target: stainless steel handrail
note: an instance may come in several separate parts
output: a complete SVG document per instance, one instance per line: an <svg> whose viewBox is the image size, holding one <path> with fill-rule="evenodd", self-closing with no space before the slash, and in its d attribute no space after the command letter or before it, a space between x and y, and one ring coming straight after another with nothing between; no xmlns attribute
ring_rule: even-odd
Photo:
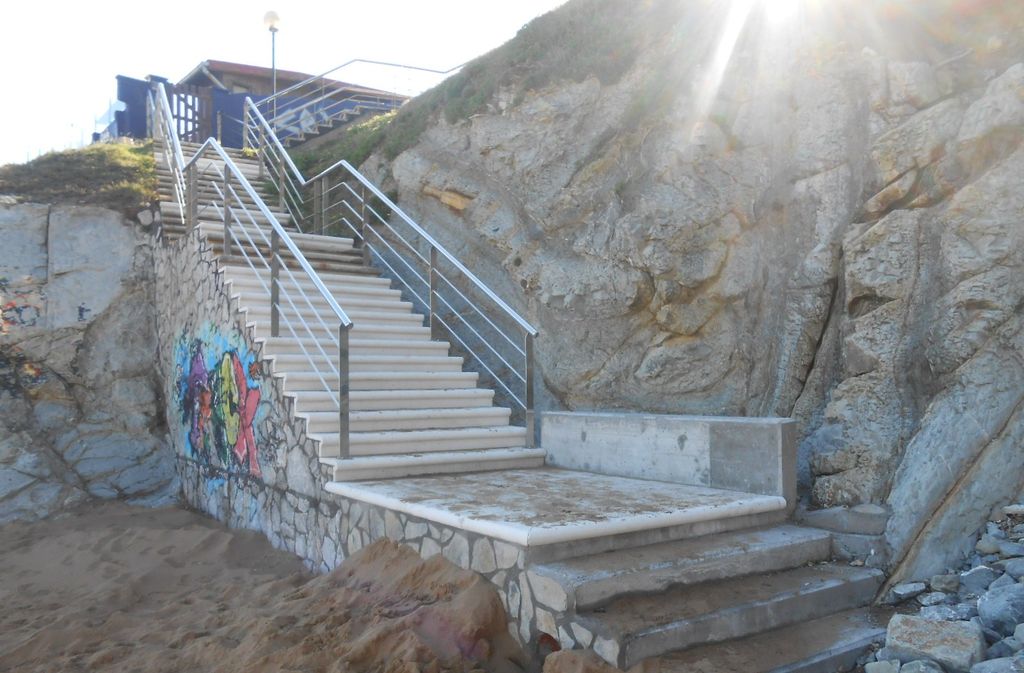
<svg viewBox="0 0 1024 673"><path fill-rule="evenodd" d="M444 71L416 66L375 60L355 58L318 75L313 75L302 81L286 88L269 97L260 100L259 105L265 105L280 97L307 86L327 76L353 64L360 63L385 66L443 75L449 74L461 68L465 63L460 64Z"/></svg>
<svg viewBox="0 0 1024 673"><path fill-rule="evenodd" d="M312 206L313 232L326 233L328 229L328 211L340 205L340 213L336 211L330 217L334 223L348 229L362 245L366 261L372 254L429 313L432 338L440 338L442 329L447 331L475 360L525 413L528 441L534 442L534 343L539 331L503 300L460 261L346 160L339 161L311 178L304 177L281 144L272 127L251 99L246 99L246 133L259 140L261 165L269 163L292 172L288 181L279 178L282 192L292 181L307 195L286 203L296 221L309 219L308 209ZM522 339L521 344L494 321L503 315L514 324ZM454 315L468 328L468 334L457 334L455 320L444 320L442 310ZM512 347L512 357L507 358L498 351L499 341L507 342ZM391 222L372 206L371 198L391 212ZM470 326L467 310L479 316L482 324ZM400 222L416 242L411 241L392 225ZM442 283L454 291L451 301L443 296ZM477 351L467 340L476 340L486 350ZM485 310L476 304L481 297L492 308ZM508 384L500 377L503 370L511 373ZM523 384L522 394L513 392L518 382ZM524 360L521 370L509 360ZM489 365L487 352L493 354L495 365ZM478 298L472 300L467 288ZM448 273L441 271L443 262Z"/></svg>
<svg viewBox="0 0 1024 673"><path fill-rule="evenodd" d="M173 156L167 159L177 184L184 185L186 199L182 211L189 233L198 226L198 167L209 151L222 162L223 170L215 170L215 176L210 182L219 203L214 199L210 204L224 225L223 258L232 257L232 240L270 298L271 337L279 337L282 293L293 310L296 322L312 337L332 374L338 377L336 397L332 386L321 373L321 368L306 349L291 320L285 318L285 326L297 341L310 366L338 408L339 418L339 456L345 458L349 456L349 334L354 324L337 302L286 230L233 160L215 138L208 138L186 162L176 135L165 89L159 82L156 87L156 99L150 98L158 131L166 146L173 148ZM326 324L300 282L282 257L280 247L283 243L338 322L337 332ZM320 323L332 344L338 347L337 368L321 345L321 341L304 317L303 313L312 313ZM270 273L270 286L264 283L243 242L234 230L239 229L247 240L253 253ZM248 196L256 210L270 225L270 239L256 220L255 214L237 192L236 185ZM291 277L299 297L294 297L280 281L281 268ZM270 261L266 259L257 241L253 240L250 229L256 231L270 250ZM302 310L294 303L305 299L306 307ZM248 225L238 217L242 212L248 220Z"/></svg>

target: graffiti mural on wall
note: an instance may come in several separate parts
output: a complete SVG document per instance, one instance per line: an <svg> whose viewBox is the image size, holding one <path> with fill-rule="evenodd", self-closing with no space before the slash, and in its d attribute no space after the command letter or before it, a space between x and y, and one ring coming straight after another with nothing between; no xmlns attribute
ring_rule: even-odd
<svg viewBox="0 0 1024 673"><path fill-rule="evenodd" d="M227 337L207 324L195 336L183 331L176 344L175 355L177 374L177 400L184 437L184 442L191 457L206 465L218 464L232 471L240 470L252 476L261 476L258 430L260 420L262 375L254 354L249 349L239 333L232 331Z"/></svg>
<svg viewBox="0 0 1024 673"><path fill-rule="evenodd" d="M41 304L45 299L45 294L41 292L35 283L20 283L21 287L13 283L7 277L0 277L0 336L11 334L12 328L36 326L42 318Z"/></svg>

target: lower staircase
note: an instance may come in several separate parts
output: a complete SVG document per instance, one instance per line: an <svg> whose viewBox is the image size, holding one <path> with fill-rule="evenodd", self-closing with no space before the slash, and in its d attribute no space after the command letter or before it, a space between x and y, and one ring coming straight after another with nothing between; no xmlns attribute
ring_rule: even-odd
<svg viewBox="0 0 1024 673"><path fill-rule="evenodd" d="M208 180L199 188L199 229L261 341L274 374L284 376L284 386L332 473L331 492L515 544L527 549L525 575L537 613L529 640L592 648L612 665L685 672L772 671L829 673L851 667L859 655L884 635L884 623L869 607L884 578L879 570L833 562L830 533L788 522L793 503L782 497L545 467L545 450L530 447L525 428L510 424L510 409L494 405L494 392L478 387L478 376L451 354L449 342L436 341L411 303L370 265L351 239L298 233L286 211L271 207L324 285L355 323L350 334L350 457L341 458L337 402L324 389L325 372L311 368L306 354L324 345L282 327L279 337L271 336L267 271L253 262L252 250L269 254L259 216L235 231L244 244L225 245L223 220ZM331 322L334 314L291 254L284 251L281 283L303 289L312 302L304 320ZM161 146L157 147L164 237L172 240L187 233ZM230 156L255 185L261 184L257 161L230 149ZM183 151L189 157L199 146L184 144ZM205 167L216 172L219 162L210 159ZM510 604L514 619L526 613Z"/></svg>

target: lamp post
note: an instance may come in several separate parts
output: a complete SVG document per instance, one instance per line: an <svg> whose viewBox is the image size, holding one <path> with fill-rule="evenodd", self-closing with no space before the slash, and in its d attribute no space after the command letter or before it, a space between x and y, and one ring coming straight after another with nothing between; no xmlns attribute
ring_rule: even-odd
<svg viewBox="0 0 1024 673"><path fill-rule="evenodd" d="M276 58L276 35L280 18L276 12L271 10L265 13L264 18L264 23L268 29L271 35L272 49L272 107L271 116L272 118L271 125L276 117L276 111L277 103L276 99L277 87Z"/></svg>

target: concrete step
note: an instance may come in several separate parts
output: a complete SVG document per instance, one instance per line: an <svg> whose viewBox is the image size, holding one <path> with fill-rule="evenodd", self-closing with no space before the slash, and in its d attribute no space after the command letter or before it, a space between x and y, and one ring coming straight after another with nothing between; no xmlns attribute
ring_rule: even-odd
<svg viewBox="0 0 1024 673"><path fill-rule="evenodd" d="M354 295L336 298L336 300L348 314L353 315L357 310L390 313L411 314L414 308L411 302L401 301L396 297L389 297L379 298ZM238 285L232 284L232 293L240 296L240 303L244 305L258 305L262 303L269 303L269 296L264 288ZM322 310L327 308L327 300L318 292L314 294L306 294L310 302ZM282 292L286 286L282 282Z"/></svg>
<svg viewBox="0 0 1024 673"><path fill-rule="evenodd" d="M219 207L219 203L211 200L201 199L197 205L197 213L198 217L207 221L215 222L219 220L223 222ZM261 211L249 210L247 214L240 214L239 219L248 224L254 223L258 225L269 226L269 220ZM182 209L176 201L161 201L161 216L174 217L183 219ZM289 212L276 208L268 208L271 213L280 224L286 228L290 226L292 219Z"/></svg>
<svg viewBox="0 0 1024 673"><path fill-rule="evenodd" d="M349 436L350 456L362 456L418 453L524 447L526 443L526 432L523 427L503 426L403 431L351 432ZM320 457L339 457L339 434L335 433L308 434L311 438L320 440Z"/></svg>
<svg viewBox="0 0 1024 673"><path fill-rule="evenodd" d="M353 239L345 237L325 236L289 231L289 235L302 251L321 249L329 251L349 251L361 255L360 251L355 249ZM210 237L216 239L223 239L223 224L215 222L200 222L200 227ZM264 241L259 231L269 240L271 235L270 231L264 228L258 228L247 225L245 229L255 240ZM239 226L233 225L236 230Z"/></svg>
<svg viewBox="0 0 1024 673"><path fill-rule="evenodd" d="M312 251L303 251L303 258L318 272L341 272L356 275L364 275L379 276L377 269L364 265L360 256L347 253L334 253L314 250ZM252 263L255 268L263 270L268 278L270 274L270 247L259 245L254 246L245 241L241 243L233 240L230 255L226 256L220 240L213 242L207 241L206 244L212 252L224 262ZM295 271L301 269L296 256L284 249L281 253L282 266L293 270L294 275L299 276ZM289 274L282 269L281 278L290 278Z"/></svg>
<svg viewBox="0 0 1024 673"><path fill-rule="evenodd" d="M350 389L354 391L359 390L386 390L403 391L471 388L476 386L478 375L473 372L452 371L454 372L350 372ZM324 391L321 378L329 384L333 390L337 390L338 378L328 372L318 373L302 371L284 373L286 390L290 392L309 391Z"/></svg>
<svg viewBox="0 0 1024 673"><path fill-rule="evenodd" d="M350 432L374 432L439 429L465 428L508 425L511 410L506 408L494 407L475 407L471 408L443 408L406 410L350 411ZM308 420L308 432L313 434L330 433L338 429L339 419L336 411L304 413Z"/></svg>
<svg viewBox="0 0 1024 673"><path fill-rule="evenodd" d="M424 319L421 315L410 312L394 311L383 311L345 305L339 302L343 310L357 326L363 323L369 323L383 325L406 325L422 327ZM330 326L336 319L336 314L324 302L306 301L300 296L289 293L286 287L281 290L280 304L283 320L297 310L301 312L303 317L311 326L319 324L315 316L319 315L322 320ZM261 298L253 297L252 300L240 305L248 309L249 320L270 320L271 309L268 297ZM294 308L288 301L286 294L294 304Z"/></svg>
<svg viewBox="0 0 1024 673"><path fill-rule="evenodd" d="M836 612L864 606L871 602L884 577L880 570L835 565L804 566L771 574L760 574L676 588L654 596L629 597L617 600L602 608L578 615L578 623L612 645L601 648L600 655L624 670L647 658L702 644L744 637L765 631L823 617Z"/></svg>
<svg viewBox="0 0 1024 673"><path fill-rule="evenodd" d="M443 356L449 353L449 343L441 341L424 341L361 339L349 339L350 354L354 355L383 354L403 354L413 356ZM282 336L280 337L267 339L264 354L270 356L289 354L318 353L317 346L313 340Z"/></svg>
<svg viewBox="0 0 1024 673"><path fill-rule="evenodd" d="M402 295L400 291L390 289L387 285L358 282L363 279L372 280L382 280L377 277L354 274L350 274L351 282L324 281L323 285L339 305L345 302L357 299L364 302L377 303L380 307L400 305ZM265 296L270 286L269 279L269 272L261 275L236 273L233 265L227 274L226 280L231 283L231 294L261 297ZM321 293L304 273L293 272L289 274L283 272L280 277L281 286L297 293L304 294L311 299L326 301Z"/></svg>
<svg viewBox="0 0 1024 673"><path fill-rule="evenodd" d="M829 559L831 539L826 531L787 525L743 530L622 550L533 566L529 569L535 592L539 584L543 584L547 603L581 611L588 610L623 596L660 593L672 587L690 585L756 573L782 570Z"/></svg>
<svg viewBox="0 0 1024 673"><path fill-rule="evenodd" d="M442 389L384 390L354 390L350 392L350 411L358 411L406 409L421 409L491 407L495 391L476 388L440 388ZM318 390L293 391L289 390L289 394L295 394L298 413L326 411L336 412L337 406L331 396L326 391Z"/></svg>
<svg viewBox="0 0 1024 673"><path fill-rule="evenodd" d="M229 155L232 160L244 174L258 175L259 165L256 160L238 156ZM208 155L198 160L197 165L198 169L202 171L211 167L222 168L225 163L211 150ZM156 147L154 152L157 163L157 173L170 174L163 148ZM186 165L192 158L200 146L186 148L182 146L182 151Z"/></svg>
<svg viewBox="0 0 1024 673"><path fill-rule="evenodd" d="M349 364L351 372L462 372L463 359L458 357L442 356L420 356L399 354L367 355L350 353ZM309 369L309 358L304 354L281 354L273 357L275 372L295 372ZM317 351L310 351L315 363L323 356ZM331 350L323 349L331 355Z"/></svg>
<svg viewBox="0 0 1024 673"><path fill-rule="evenodd" d="M851 670L855 667L857 660L875 644L884 642L887 624L891 615L889 611L865 608L843 612L777 629L740 639L700 646L655 658L644 663L660 673L690 673L694 671L713 671L719 673L832 673Z"/></svg>
<svg viewBox="0 0 1024 673"><path fill-rule="evenodd" d="M429 341L431 336L429 327L422 327L390 324L370 323L365 321L357 322L353 321L353 326L350 332L350 337L364 339L372 339L377 338L389 340L405 339L410 340ZM300 325L293 325L294 334L286 325L286 321L282 319L279 333L304 339L309 337L309 333ZM265 338L270 336L270 320L249 320L255 324L255 336ZM319 330L321 326L317 325L310 328ZM329 321L327 326L332 326Z"/></svg>
<svg viewBox="0 0 1024 673"><path fill-rule="evenodd" d="M322 458L320 462L332 466L334 482L325 484L325 490L332 492L332 483L382 479L393 479L405 477L534 468L544 466L545 450L536 448L506 448L496 449L439 452L418 454L370 456L346 459Z"/></svg>
<svg viewBox="0 0 1024 673"><path fill-rule="evenodd" d="M387 290L391 294L400 296L401 292L397 290L391 290L391 280L377 276L368 276L356 274L326 272L319 275L322 283L330 289L345 290L356 286L371 287L381 290ZM259 286L257 275L262 278L266 274L253 272L247 265L229 262L230 270L227 277L236 282ZM311 280L297 275L293 282L289 276L288 280L306 288L313 288L314 286Z"/></svg>

